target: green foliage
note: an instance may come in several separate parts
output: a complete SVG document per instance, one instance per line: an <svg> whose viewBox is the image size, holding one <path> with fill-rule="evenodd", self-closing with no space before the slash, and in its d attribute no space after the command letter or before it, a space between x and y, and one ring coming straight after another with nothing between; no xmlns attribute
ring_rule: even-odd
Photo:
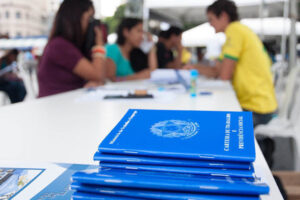
<svg viewBox="0 0 300 200"><path fill-rule="evenodd" d="M116 30L118 26L121 21L125 16L125 9L127 5L126 3L121 5L116 9L116 10L113 16L111 17L107 17L102 21L107 24L109 28L109 30L108 28L109 34L116 32ZM183 24L183 27L182 27L184 31L194 27L198 25L199 25L199 23L195 23L187 22L184 17L180 17L182 18L180 19Z"/></svg>
<svg viewBox="0 0 300 200"><path fill-rule="evenodd" d="M111 17L107 17L102 21L107 24L109 28L109 34L112 33L116 32L116 30L120 22L124 16L126 5L127 4L123 4L119 6L116 10L114 14L115 15Z"/></svg>
<svg viewBox="0 0 300 200"><path fill-rule="evenodd" d="M181 15L180 20L183 25L181 28L184 30L182 31L185 31L195 27L199 25L200 24L202 23L188 22L190 21L186 20L185 16L182 16Z"/></svg>
<svg viewBox="0 0 300 200"><path fill-rule="evenodd" d="M199 23L195 23L183 22L183 28L182 26L183 31L185 31L195 27L199 25Z"/></svg>

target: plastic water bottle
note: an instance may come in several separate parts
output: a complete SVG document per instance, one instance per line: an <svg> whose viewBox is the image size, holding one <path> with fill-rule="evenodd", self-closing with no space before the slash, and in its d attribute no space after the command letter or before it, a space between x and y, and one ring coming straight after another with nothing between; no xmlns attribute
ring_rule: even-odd
<svg viewBox="0 0 300 200"><path fill-rule="evenodd" d="M190 71L190 96L194 98L197 96L197 85L198 71L195 69L191 70Z"/></svg>

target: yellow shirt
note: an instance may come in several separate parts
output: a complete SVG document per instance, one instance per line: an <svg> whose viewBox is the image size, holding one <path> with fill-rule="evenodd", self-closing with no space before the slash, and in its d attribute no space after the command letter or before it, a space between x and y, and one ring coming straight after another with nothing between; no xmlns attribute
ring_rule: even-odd
<svg viewBox="0 0 300 200"><path fill-rule="evenodd" d="M236 61L236 65L233 76L232 84L242 108L248 110L262 114L265 114L273 112L277 109L277 105L271 73L271 61L262 43L256 34L251 31L247 26L243 25L239 22L231 22L225 30L226 38L226 42L222 48L221 59L226 58L231 59Z"/></svg>
<svg viewBox="0 0 300 200"><path fill-rule="evenodd" d="M190 59L191 59L192 55L185 47L182 52L181 61L184 65L185 64L189 63Z"/></svg>

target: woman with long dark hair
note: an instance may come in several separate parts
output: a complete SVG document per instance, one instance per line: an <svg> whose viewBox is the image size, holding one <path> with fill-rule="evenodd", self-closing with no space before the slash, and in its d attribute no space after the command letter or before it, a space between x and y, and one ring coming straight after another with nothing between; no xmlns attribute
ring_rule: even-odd
<svg viewBox="0 0 300 200"><path fill-rule="evenodd" d="M56 15L54 23L48 43L41 58L38 70L39 93L39 97L42 97L68 91L80 88L92 82L97 84L103 82L105 77L105 68L104 64L105 58L105 50L103 46L101 30L97 27L95 27L95 45L91 51L91 59L89 60L85 55L85 40L88 27L93 18L94 12L94 8L91 0L64 0L61 5Z"/></svg>
<svg viewBox="0 0 300 200"><path fill-rule="evenodd" d="M117 30L117 44L106 45L106 67L108 72L107 75L111 80L116 81L120 81L140 79L145 79L150 77L150 72L155 69L156 69L157 65L155 52L153 48L148 54L148 68L142 70L137 72L135 72L130 62L130 54L133 49L139 48L143 40L143 34L144 36L143 28L143 24L142 20L134 18L124 18L120 24Z"/></svg>

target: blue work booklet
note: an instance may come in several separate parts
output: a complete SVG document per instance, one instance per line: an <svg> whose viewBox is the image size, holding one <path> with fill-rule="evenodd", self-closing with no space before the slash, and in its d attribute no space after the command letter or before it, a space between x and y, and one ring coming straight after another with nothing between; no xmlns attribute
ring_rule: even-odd
<svg viewBox="0 0 300 200"><path fill-rule="evenodd" d="M73 182L77 182L83 184L88 184L102 186L113 187L130 188L145 189L162 190L187 192L206 193L220 194L255 195L266 194L269 192L269 188L266 184L259 181L246 178L217 177L203 176L188 174L157 172L148 172L128 170L104 169L100 169L96 172L77 172L72 176Z"/></svg>
<svg viewBox="0 0 300 200"><path fill-rule="evenodd" d="M166 172L183 173L192 174L196 174L212 176L223 176L242 177L253 178L254 176L254 171L252 166L250 170L228 169L206 168L193 167L189 167L181 166L180 167L176 166L163 166L153 165L131 164L113 163L105 162L100 162L100 167L112 168L117 169L139 170L147 171Z"/></svg>
<svg viewBox="0 0 300 200"><path fill-rule="evenodd" d="M137 198L127 197L116 196L110 195L105 195L89 193L79 192L75 192L72 196L72 200L133 200L137 199L138 200Z"/></svg>
<svg viewBox="0 0 300 200"><path fill-rule="evenodd" d="M153 190L137 189L110 187L101 186L85 184L81 184L77 182L73 182L71 185L71 189L76 191L95 194L95 196L100 195L105 195L125 197L154 199L169 200L185 200L189 199L198 200L259 200L259 197L257 195L247 196L222 195L214 194L204 194L198 193L169 191Z"/></svg>
<svg viewBox="0 0 300 200"><path fill-rule="evenodd" d="M97 161L101 161L114 163L133 164L157 165L162 166L175 166L198 167L217 168L236 169L250 169L250 167L251 163L235 162L214 161L206 160L201 160L181 159L171 158L155 157L139 156L111 154L96 152L94 156L94 160Z"/></svg>
<svg viewBox="0 0 300 200"><path fill-rule="evenodd" d="M103 153L135 155L163 157L180 158L237 162L253 162L255 159L255 152L252 116L252 112L237 112L205 111L187 111L165 110L148 110L130 109L99 146L99 151Z"/></svg>

